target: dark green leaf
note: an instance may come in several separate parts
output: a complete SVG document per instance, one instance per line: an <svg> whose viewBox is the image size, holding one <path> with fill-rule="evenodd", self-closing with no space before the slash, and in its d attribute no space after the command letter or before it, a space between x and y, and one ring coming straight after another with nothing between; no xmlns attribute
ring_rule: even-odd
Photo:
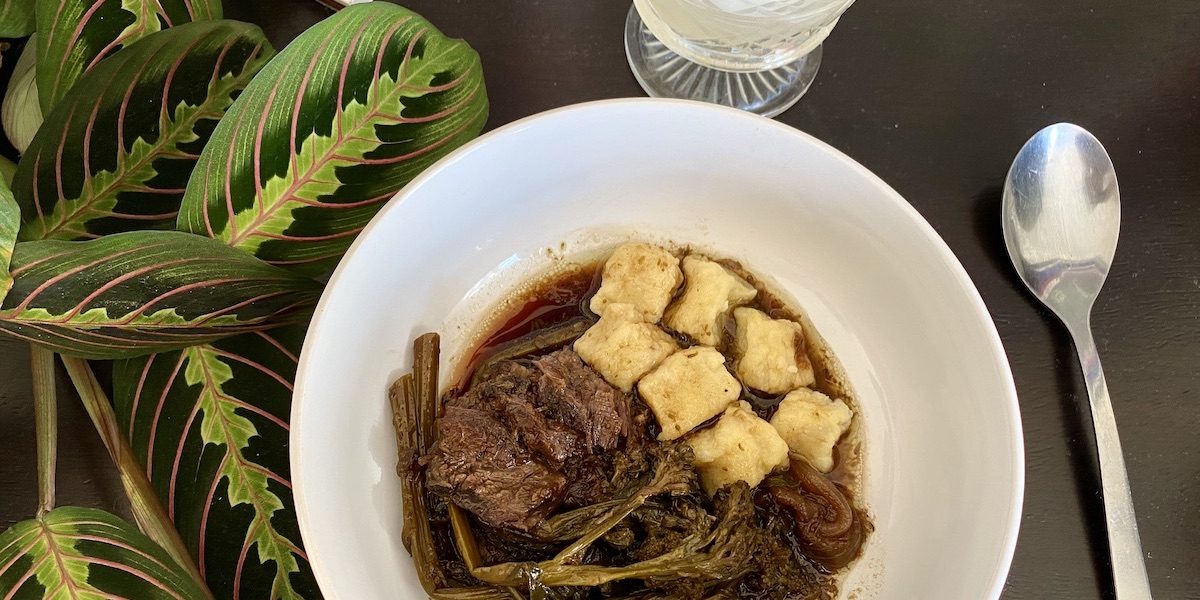
<svg viewBox="0 0 1200 600"><path fill-rule="evenodd" d="M180 201L197 158L213 128L237 95L274 53L258 27L233 21L207 21L191 23L153 34L99 64L80 80L77 89L48 115L20 163L13 188L24 214L23 240L91 238L132 229L173 228ZM46 64L39 56L38 76Z"/></svg>
<svg viewBox="0 0 1200 600"><path fill-rule="evenodd" d="M9 268L20 224L20 211L7 184L0 180L0 299L1 301L12 287L13 281Z"/></svg>
<svg viewBox="0 0 1200 600"><path fill-rule="evenodd" d="M89 508L63 507L51 511L40 517L18 523L0 535L0 598L80 599L121 598L144 600L204 600L206 594L164 551L130 524L104 511Z"/></svg>
<svg viewBox="0 0 1200 600"><path fill-rule="evenodd" d="M275 264L317 274L332 266L382 204L424 168L478 134L486 119L487 105L478 55L463 41L446 38L424 19L405 9L381 1L348 7L305 32L271 61L237 99L205 148L188 186L177 226L182 230L215 237Z"/></svg>
<svg viewBox="0 0 1200 600"><path fill-rule="evenodd" d="M0 181L4 182L6 186L11 186L11 183L15 175L16 168L16 164L7 158L0 155Z"/></svg>
<svg viewBox="0 0 1200 600"><path fill-rule="evenodd" d="M23 48L11 75L0 106L0 123L9 141L19 154L24 154L44 121L37 95L36 82L36 34L34 34ZM16 168L15 164L6 176L11 185Z"/></svg>
<svg viewBox="0 0 1200 600"><path fill-rule="evenodd" d="M36 0L0 0L0 38L15 38L27 36L35 30L35 8Z"/></svg>
<svg viewBox="0 0 1200 600"><path fill-rule="evenodd" d="M117 362L114 373L114 398L118 419L133 447L213 592L219 597L268 598L315 598L320 596L301 545L292 496L288 452L288 421L296 363L304 332L303 324L247 334L184 350Z"/></svg>
<svg viewBox="0 0 1200 600"><path fill-rule="evenodd" d="M267 320L311 304L317 295L316 284L207 238L176 232L143 231L115 234L87 242L45 241L17 243L12 261L13 287L0 308L0 332L49 346L58 353L89 358L121 358L180 348L267 326Z"/></svg>
<svg viewBox="0 0 1200 600"><path fill-rule="evenodd" d="M48 114L82 76L96 66L100 61L148 34L189 22L221 18L220 0L35 0L39 35L38 54L39 58L38 87L43 114Z"/></svg>

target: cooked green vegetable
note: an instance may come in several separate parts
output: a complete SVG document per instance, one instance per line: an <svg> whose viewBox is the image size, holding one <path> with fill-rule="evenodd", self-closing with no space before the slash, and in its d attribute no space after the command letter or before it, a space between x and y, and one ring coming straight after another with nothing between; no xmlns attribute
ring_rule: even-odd
<svg viewBox="0 0 1200 600"><path fill-rule="evenodd" d="M534 532L535 537L540 541L569 541L581 537L595 520L600 519L611 510L623 504L624 500L611 500L561 513L553 516L542 522Z"/></svg>
<svg viewBox="0 0 1200 600"><path fill-rule="evenodd" d="M506 360L543 353L563 346L581 336L593 322L585 317L577 317L551 327L539 330L506 343L479 365L471 379L472 386L491 375L498 364Z"/></svg>
<svg viewBox="0 0 1200 600"><path fill-rule="evenodd" d="M501 590L484 587L449 587L435 551L426 498L423 474L416 460L429 449L427 445L435 436L434 423L437 407L436 391L438 352L438 335L426 334L415 342L415 371L400 378L393 386L389 394L398 444L398 460L397 471L402 483L403 521L402 539L407 550L412 554L421 584L432 600L501 600L512 597Z"/></svg>
<svg viewBox="0 0 1200 600"><path fill-rule="evenodd" d="M500 585L519 585L535 573L534 580L546 586L597 586L617 580L632 579L671 581L678 579L707 580L709 584L736 580L750 572L754 554L753 550L761 530L756 527L749 487L742 483L725 488L714 500L719 520L711 531L685 538L677 547L656 557L624 566L605 566L565 562L575 553L565 551L552 560L535 563L506 563L472 570L472 574L483 581ZM586 536L570 546L569 550L581 549L594 540ZM606 518L593 529L598 530L608 531L610 520Z"/></svg>

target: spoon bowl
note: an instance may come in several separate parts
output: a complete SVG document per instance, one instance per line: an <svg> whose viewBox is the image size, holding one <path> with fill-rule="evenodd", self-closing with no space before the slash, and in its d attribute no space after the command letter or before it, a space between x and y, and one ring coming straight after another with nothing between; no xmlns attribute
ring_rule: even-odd
<svg viewBox="0 0 1200 600"><path fill-rule="evenodd" d="M1107 276L1116 249L1120 225L1120 200L1115 171L1106 150L1093 135L1077 125L1061 123L1044 128L1032 137L1019 152L1008 174L1003 194L1003 228L1007 249L1024 283L1071 328L1073 321L1085 320Z"/></svg>

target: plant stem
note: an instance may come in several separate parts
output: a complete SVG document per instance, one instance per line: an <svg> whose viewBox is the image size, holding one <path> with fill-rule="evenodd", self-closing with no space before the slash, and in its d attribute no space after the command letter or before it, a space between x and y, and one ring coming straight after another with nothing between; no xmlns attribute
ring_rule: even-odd
<svg viewBox="0 0 1200 600"><path fill-rule="evenodd" d="M171 555L194 579L205 592L207 598L212 599L212 595L197 568L195 563L158 498L140 463L119 428L114 411L106 394L100 385L86 360L63 355L62 359L84 405L118 470L135 518L141 530Z"/></svg>
<svg viewBox="0 0 1200 600"><path fill-rule="evenodd" d="M40 346L31 345L31 362L33 395L35 410L35 420L39 499L37 514L39 518L54 508L55 501L55 479L57 455L57 417L54 360L54 353Z"/></svg>

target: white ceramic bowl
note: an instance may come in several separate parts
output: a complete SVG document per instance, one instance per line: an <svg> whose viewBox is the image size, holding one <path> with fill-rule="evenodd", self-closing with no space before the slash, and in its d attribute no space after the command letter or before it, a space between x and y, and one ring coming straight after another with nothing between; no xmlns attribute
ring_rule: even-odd
<svg viewBox="0 0 1200 600"><path fill-rule="evenodd" d="M777 122L728 109L688 102L639 99L583 104L536 115L484 136L431 167L386 206L352 247L330 282L309 330L298 372L292 418L291 459L300 526L312 566L326 597L342 600L376 600L424 597L400 538L401 511L394 439L384 394L391 380L411 367L411 340L427 330L443 333L443 357L452 361L467 342L474 322L521 281L562 256L585 255L630 239L673 240L739 259L754 272L767 276L804 308L843 363L859 396L866 437L866 499L877 529L844 586L843 597L964 600L999 597L1015 545L1023 490L1023 448L1016 396L1007 361L988 312L962 267L938 235L897 193L857 163L825 144Z"/></svg>

